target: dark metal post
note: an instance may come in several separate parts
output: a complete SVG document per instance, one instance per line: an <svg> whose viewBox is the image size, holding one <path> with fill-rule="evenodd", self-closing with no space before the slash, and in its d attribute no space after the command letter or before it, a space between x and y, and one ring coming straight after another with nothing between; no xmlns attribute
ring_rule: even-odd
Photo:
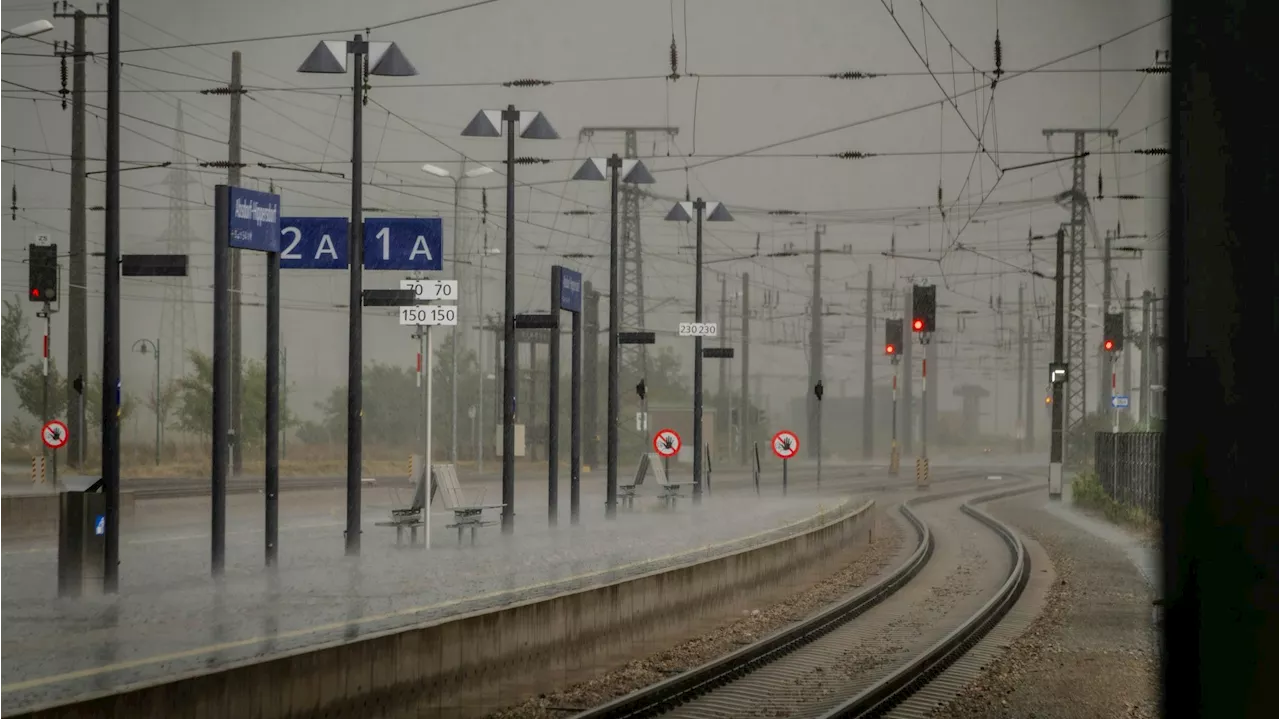
<svg viewBox="0 0 1280 719"><path fill-rule="evenodd" d="M600 432L598 392L599 308L600 295L593 288L590 282L584 282L583 352L583 405L581 411L585 413L587 425L593 433L585 445L584 461L587 466L593 468L599 467Z"/></svg>
<svg viewBox="0 0 1280 719"><path fill-rule="evenodd" d="M1064 403L1064 381L1055 381L1052 385L1052 421L1050 455L1050 497L1054 498L1055 478L1060 486L1064 449L1063 443ZM1063 361L1064 341L1064 277L1065 231L1059 228L1057 235L1055 289L1054 366L1060 366ZM1068 368L1069 373L1074 368Z"/></svg>
<svg viewBox="0 0 1280 719"><path fill-rule="evenodd" d="M863 400L863 459L870 459L873 455L874 433L874 396L873 391L874 311L873 276L872 267L867 268L867 278L865 320Z"/></svg>
<svg viewBox="0 0 1280 719"><path fill-rule="evenodd" d="M783 495L786 496L788 489L788 460L784 459L782 460L783 468Z"/></svg>
<svg viewBox="0 0 1280 719"><path fill-rule="evenodd" d="M548 471L548 521L553 527L558 521L558 474L560 378L560 327L561 309L560 296L562 280L562 267L553 265L551 272L551 293L550 312L556 324L549 332L548 369L549 373L548 396L547 457Z"/></svg>
<svg viewBox="0 0 1280 719"><path fill-rule="evenodd" d="M155 396L156 416L155 439L155 454L154 461L156 466L159 466L161 459L161 442L162 432L161 409L162 405L161 400L161 352L158 341L155 345L155 363L156 367L155 378Z"/></svg>
<svg viewBox="0 0 1280 719"><path fill-rule="evenodd" d="M749 277L745 272L742 276L742 356L739 421L740 447L740 461L743 466L747 466L748 460L747 440L748 436L748 412L750 405L748 390L750 334L749 330L750 324Z"/></svg>
<svg viewBox="0 0 1280 719"><path fill-rule="evenodd" d="M717 400L716 435L718 442L722 441L721 432L727 437L730 425L729 408L730 404L727 377L729 362L721 361L717 363L718 396ZM719 348L724 349L727 345L728 326L727 321L727 277L721 273L720 277L721 293L717 332ZM710 468L710 459L707 464Z"/></svg>
<svg viewBox="0 0 1280 719"><path fill-rule="evenodd" d="M517 346L515 336L515 151L515 141L518 128L519 113L512 104L502 114L507 140L506 174L505 247L504 335L503 400L502 510L501 521L503 534L514 532L515 418L517 390Z"/></svg>
<svg viewBox="0 0 1280 719"><path fill-rule="evenodd" d="M811 390L822 380L823 370L823 349L824 341L822 321L823 301L821 291L821 239L825 228L820 225L815 227L812 272L812 291L810 303L809 368L809 387L811 392L806 395L809 438L807 446L811 448L811 457L820 457L822 449L821 402Z"/></svg>
<svg viewBox="0 0 1280 719"><path fill-rule="evenodd" d="M1026 423L1024 412L1024 381L1029 382L1031 378L1025 377L1026 361L1026 347L1024 300L1024 285L1020 284L1018 290L1018 369L1015 399L1017 423L1023 434L1019 444L1020 452L1026 452L1028 447Z"/></svg>
<svg viewBox="0 0 1280 719"><path fill-rule="evenodd" d="M227 385L230 378L230 326L226 320L229 309L229 216L232 210L230 199L230 186L220 185L216 187L215 210L215 236L213 250L214 286L213 313L215 318L213 343L211 400L212 404L211 491L211 571L214 576L222 576L224 569L225 556L226 500L227 492L226 483L229 460L228 448L230 409L230 399Z"/></svg>
<svg viewBox="0 0 1280 719"><path fill-rule="evenodd" d="M114 0L108 4L108 81L106 155L106 213L104 251L104 308L103 341L101 470L105 496L104 592L112 593L118 592L120 492L119 478L119 422L116 392L120 367L120 146L120 7L122 0Z"/></svg>
<svg viewBox="0 0 1280 719"><path fill-rule="evenodd" d="M577 524L579 520L580 482L582 459L582 377L583 327L582 308L572 314L571 371L570 423L571 427L570 466L570 506L571 524ZM584 286L584 295L588 292Z"/></svg>
<svg viewBox="0 0 1280 719"><path fill-rule="evenodd" d="M72 86L72 154L70 182L69 256L67 362L66 370L67 420L69 431L67 446L68 463L83 468L84 447L87 443L86 424L82 411L77 411L77 407L82 407L83 393L75 391L72 385L74 378L88 376L87 301L87 270L86 173L86 31L86 13L77 9L74 13L74 32Z"/></svg>
<svg viewBox="0 0 1280 719"><path fill-rule="evenodd" d="M279 481L280 411L280 262L278 253L270 252L266 256L266 331L265 406L265 458L264 465L265 487L265 562L268 567L276 565L278 550L278 503Z"/></svg>
<svg viewBox="0 0 1280 719"><path fill-rule="evenodd" d="M905 290L904 303L904 338L901 354L902 367L906 369L901 374L901 410L899 414L901 423L899 434L901 438L901 451L909 456L914 451L913 372L914 338L912 332L912 289L909 285Z"/></svg>
<svg viewBox="0 0 1280 719"><path fill-rule="evenodd" d="M349 353L347 403L347 496L345 542L345 551L348 556L359 556L361 541L362 410L362 310L363 229L362 184L363 141L362 129L363 86L362 59L366 49L362 35L356 34L350 46L353 59L353 122L351 208L349 254Z"/></svg>
<svg viewBox="0 0 1280 719"><path fill-rule="evenodd" d="M243 371L242 341L243 336L241 304L242 288L242 250L232 247L229 251L229 314L225 317L231 328L230 361L230 404L229 425L231 458L230 463L231 476L239 476L243 468L243 451L244 447L242 395ZM231 80L229 86L228 185L238 187L241 183L241 142L242 126L241 103L241 53L233 50L231 58Z"/></svg>
<svg viewBox="0 0 1280 719"><path fill-rule="evenodd" d="M615 153L608 158L608 166L610 170L610 259L609 263L610 283L609 287L610 319L608 335L607 461L606 518L612 518L616 515L617 503L617 473L619 430L619 352L618 335L620 327L622 286L619 280L618 199L621 163L621 157Z"/></svg>
<svg viewBox="0 0 1280 719"><path fill-rule="evenodd" d="M1034 452L1036 448L1035 421L1039 399L1039 392L1036 388L1035 339L1033 328L1036 318L1034 313L1035 299L1033 295L1032 300L1032 315L1028 317L1023 331L1026 337L1025 346L1025 374L1026 380L1024 400L1025 404L1026 440L1026 452Z"/></svg>
<svg viewBox="0 0 1280 719"><path fill-rule="evenodd" d="M694 451L693 464L693 504L701 503L702 487L702 479L701 475L702 463L703 367L703 337L699 333L695 336L694 379L693 446ZM701 198L697 198L693 204L696 226L695 259L695 323L703 323L703 240L702 236L703 218L706 202Z"/></svg>
<svg viewBox="0 0 1280 719"><path fill-rule="evenodd" d="M1152 381L1151 342L1151 327L1152 293L1145 289L1142 294L1141 337L1142 344L1139 367L1139 422L1144 431L1151 416L1149 401Z"/></svg>

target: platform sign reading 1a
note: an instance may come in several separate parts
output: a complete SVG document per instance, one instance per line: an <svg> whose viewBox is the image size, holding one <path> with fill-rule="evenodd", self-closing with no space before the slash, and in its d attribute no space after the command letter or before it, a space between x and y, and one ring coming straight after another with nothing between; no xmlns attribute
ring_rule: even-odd
<svg viewBox="0 0 1280 719"><path fill-rule="evenodd" d="M797 436L791 431L784 430L776 433L772 440L771 445L773 453L779 458L783 460L787 460L795 456L799 448L799 441Z"/></svg>
<svg viewBox="0 0 1280 719"><path fill-rule="evenodd" d="M666 458L672 457L679 452L681 445L681 440L679 435L675 430L669 429L663 429L656 433L653 440L653 445L656 451L661 457Z"/></svg>

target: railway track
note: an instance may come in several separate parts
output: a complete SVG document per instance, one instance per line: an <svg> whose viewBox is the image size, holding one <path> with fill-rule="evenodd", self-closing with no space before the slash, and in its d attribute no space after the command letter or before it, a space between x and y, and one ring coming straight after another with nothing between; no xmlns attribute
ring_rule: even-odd
<svg viewBox="0 0 1280 719"><path fill-rule="evenodd" d="M602 719L652 717L805 717L815 719L885 716L915 694L918 699L894 716L923 716L936 702L927 701L931 692L943 700L955 687L930 687L930 682L992 629L1019 597L1031 570L1025 549L1013 531L972 505L1039 488L1036 483L996 492L971 488L912 499L900 506L901 519L914 531L918 541L897 568L873 585L816 614L730 654L576 715L574 719ZM976 493L981 496L952 507L937 507Z"/></svg>

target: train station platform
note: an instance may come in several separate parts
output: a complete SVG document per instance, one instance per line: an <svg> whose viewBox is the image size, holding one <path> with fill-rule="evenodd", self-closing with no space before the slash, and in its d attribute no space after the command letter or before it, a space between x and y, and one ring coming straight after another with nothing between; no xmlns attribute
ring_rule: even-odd
<svg viewBox="0 0 1280 719"><path fill-rule="evenodd" d="M376 526L394 506L406 506L413 492L406 486L365 488L361 556L343 556L344 492L340 489L282 494L279 566L274 572L263 569L262 496L246 495L229 497L226 573L219 581L209 577L208 497L140 502L134 528L124 528L119 595L64 600L56 597L56 549L46 544L3 548L3 711L5 715L183 675L551 595L656 570L805 530L822 522L850 493L837 490L756 496L750 482L734 477L695 507L688 498L665 510L653 489L641 493L632 510L620 509L616 521L604 519L604 497L595 478L582 492L580 524L570 525L567 478L561 477L559 525L548 526L545 483L518 482L515 534L503 535L499 526L482 527L475 544L459 544L438 498L432 513L431 548L396 548L395 530ZM484 483L483 504L500 502L497 486Z"/></svg>

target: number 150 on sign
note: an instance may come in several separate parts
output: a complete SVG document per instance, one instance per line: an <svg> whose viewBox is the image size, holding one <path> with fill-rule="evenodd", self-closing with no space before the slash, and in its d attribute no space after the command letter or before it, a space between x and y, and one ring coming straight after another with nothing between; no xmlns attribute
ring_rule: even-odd
<svg viewBox="0 0 1280 719"><path fill-rule="evenodd" d="M458 325L458 314L456 306L448 305L425 305L399 307L399 324L403 325L442 326L440 325L454 326Z"/></svg>

